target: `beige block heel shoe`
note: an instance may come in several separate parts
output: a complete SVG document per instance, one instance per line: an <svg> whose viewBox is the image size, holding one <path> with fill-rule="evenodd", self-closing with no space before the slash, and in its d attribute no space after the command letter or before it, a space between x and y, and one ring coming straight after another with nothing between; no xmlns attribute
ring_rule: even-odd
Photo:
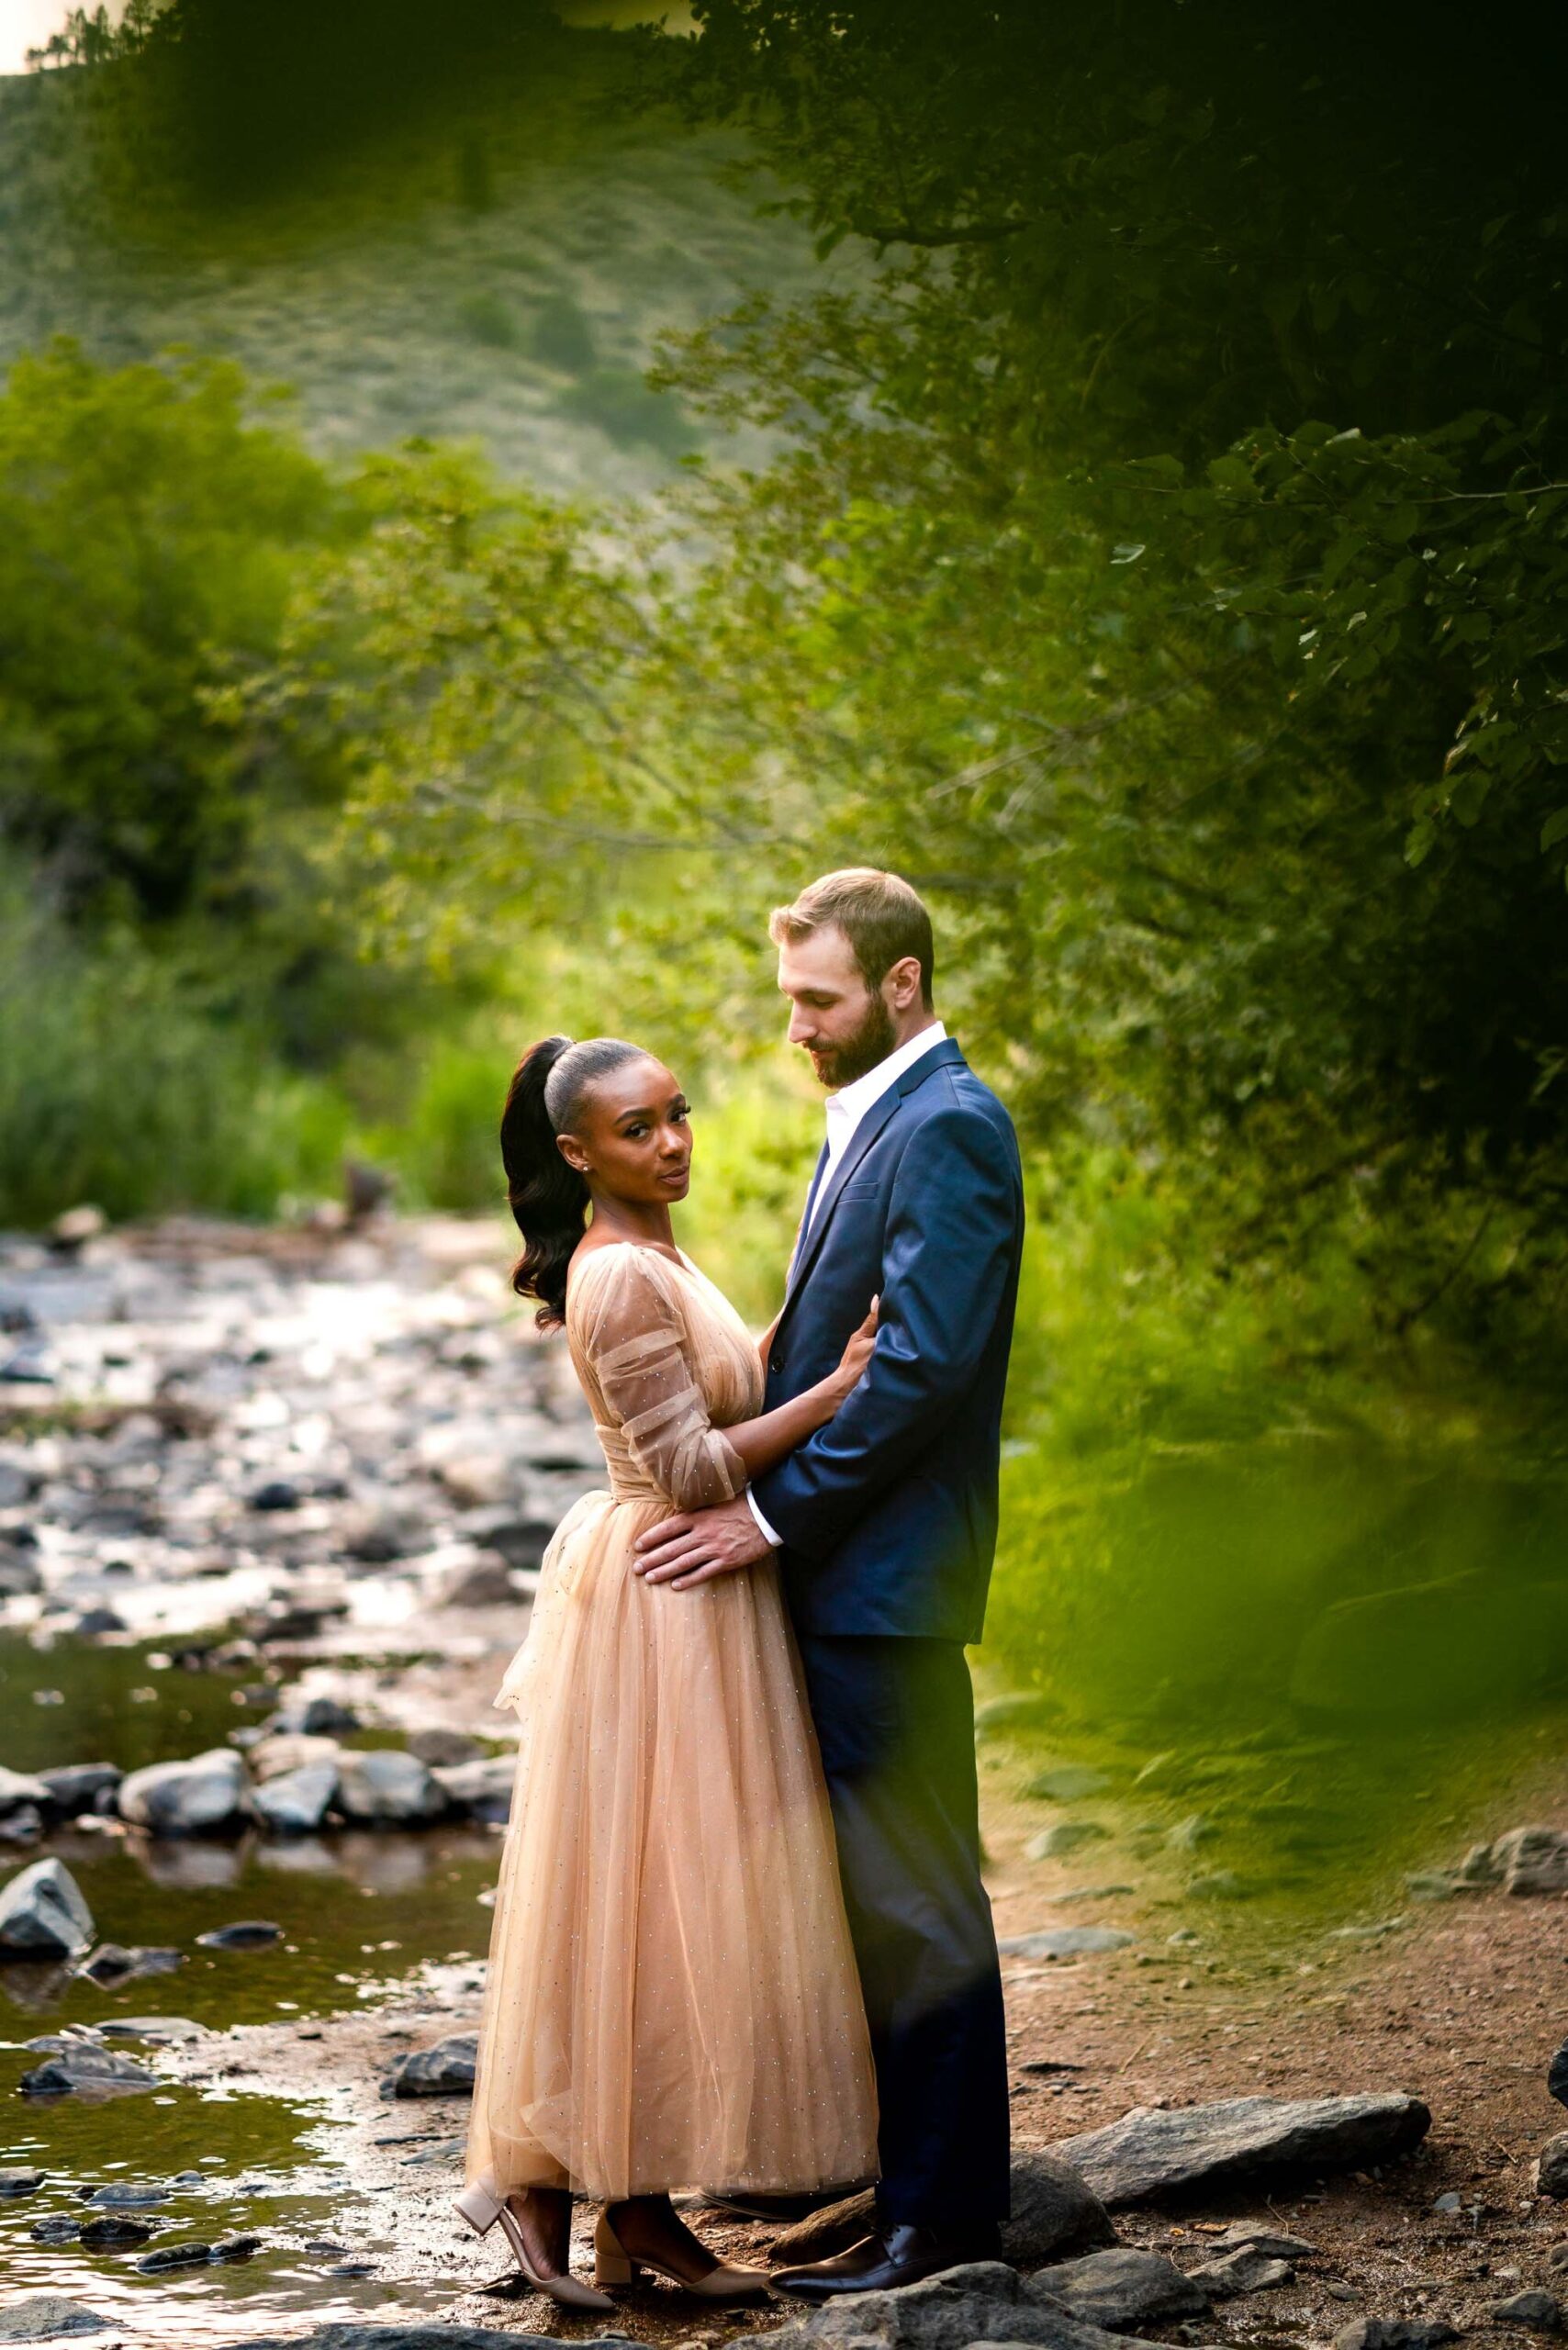
<svg viewBox="0 0 1568 2350"><path fill-rule="evenodd" d="M601 2313L612 2312L616 2305L607 2296L569 2275L542 2276L532 2267L515 2214L482 2181L469 2185L455 2200L455 2209L475 2232L483 2236L498 2220L522 2275L535 2289L567 2309Z"/></svg>
<svg viewBox="0 0 1568 2350"><path fill-rule="evenodd" d="M601 2211L595 2229L595 2283L601 2287L632 2285L644 2270L658 2274L692 2297L718 2303L753 2300L769 2293L769 2277L761 2270L720 2263L701 2279L691 2281L657 2259L628 2255L605 2216Z"/></svg>

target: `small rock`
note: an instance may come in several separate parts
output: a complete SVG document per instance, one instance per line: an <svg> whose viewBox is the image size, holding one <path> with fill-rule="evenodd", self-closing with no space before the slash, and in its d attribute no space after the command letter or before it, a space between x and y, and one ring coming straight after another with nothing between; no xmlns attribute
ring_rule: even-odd
<svg viewBox="0 0 1568 2350"><path fill-rule="evenodd" d="M173 1946L123 1946L110 1942L99 1945L73 1970L78 1975L104 1986L117 1985L136 1977L160 1975L174 1972L185 1962L185 1953Z"/></svg>
<svg viewBox="0 0 1568 2350"><path fill-rule="evenodd" d="M1220 2259L1204 2264L1190 2272L1191 2278L1213 2299L1223 2300L1293 2283L1295 2273L1287 2259L1269 2255L1250 2244L1232 2251Z"/></svg>
<svg viewBox="0 0 1568 2350"><path fill-rule="evenodd" d="M352 1707L329 1695L319 1694L307 1698L296 1695L286 1700L268 1727L270 1731L290 1732L304 1738L336 1737L354 1732L363 1727L361 1717Z"/></svg>
<svg viewBox="0 0 1568 2350"><path fill-rule="evenodd" d="M249 1507L261 1512L292 1511L300 1507L303 1497L298 1487L287 1480L274 1479L266 1482L253 1491L249 1498Z"/></svg>
<svg viewBox="0 0 1568 2350"><path fill-rule="evenodd" d="M44 2341L62 2335L85 2334L107 2330L114 2322L84 2304L54 2293L29 2294L0 2310L0 2343L28 2343Z"/></svg>
<svg viewBox="0 0 1568 2350"><path fill-rule="evenodd" d="M309 1765L295 1771L282 1773L251 1787L247 1795L247 1807L258 1825L269 1833L279 1836L310 1834L319 1827L338 1794L339 1774L336 1762Z"/></svg>
<svg viewBox="0 0 1568 2350"><path fill-rule="evenodd" d="M1440 2194L1435 2199L1431 2208L1435 2213L1448 2214L1460 2212L1462 2209L1462 2199L1457 2191L1449 2190Z"/></svg>
<svg viewBox="0 0 1568 2350"><path fill-rule="evenodd" d="M1378 2164L1418 2143L1430 2125L1429 2109L1415 2098L1393 2093L1295 2099L1257 2096L1209 2101L1184 2108L1136 2107L1110 2126L1056 2143L1053 2153L1078 2169L1107 2206L1127 2203L1176 2188L1254 2172L1290 2167L1320 2175Z"/></svg>
<svg viewBox="0 0 1568 2350"><path fill-rule="evenodd" d="M1102 1823L1088 1820L1063 1820L1056 1823L1031 1838L1025 1847L1025 1857L1036 1861L1058 1857L1072 1852L1087 1842L1105 1838L1110 1832Z"/></svg>
<svg viewBox="0 0 1568 2350"><path fill-rule="evenodd" d="M28 2232L32 2239L40 2243L58 2244L75 2241L81 2233L82 2221L66 2213L51 2213L34 2222Z"/></svg>
<svg viewBox="0 0 1568 2350"><path fill-rule="evenodd" d="M1277 2259L1292 2261L1316 2256L1316 2247L1308 2241L1261 2223L1234 2222L1215 2239L1215 2250L1225 2252L1249 2249Z"/></svg>
<svg viewBox="0 0 1568 2350"><path fill-rule="evenodd" d="M434 1595L437 1605L453 1607L516 1606L521 1596L512 1581L512 1570L506 1559L497 1551L454 1567L439 1583Z"/></svg>
<svg viewBox="0 0 1568 2350"><path fill-rule="evenodd" d="M447 1792L417 1757L397 1748L343 1751L340 1766L337 1805L346 1818L370 1824L412 1824L441 1818L449 1808Z"/></svg>
<svg viewBox="0 0 1568 2350"><path fill-rule="evenodd" d="M1557 2199L1568 2199L1568 2133L1561 2133L1545 2142L1540 2150L1534 2168L1535 2182L1538 2192ZM1459 2207L1456 2196L1454 2209Z"/></svg>
<svg viewBox="0 0 1568 2350"><path fill-rule="evenodd" d="M997 1945L1002 1955L1027 1958L1055 1959L1120 1949L1132 1943L1137 1937L1128 1930L1106 1927L1081 1926L1045 1930L1001 1940Z"/></svg>
<svg viewBox="0 0 1568 2350"><path fill-rule="evenodd" d="M66 1818L106 1811L123 1774L117 1765L106 1763L88 1763L63 1766L40 1772L38 1776L47 1791L47 1806L54 1814Z"/></svg>
<svg viewBox="0 0 1568 2350"><path fill-rule="evenodd" d="M95 1930L90 1910L73 1877L60 1861L52 1856L31 1863L0 1888L0 1950L18 1954L43 1957L74 1954L90 1947Z"/></svg>
<svg viewBox="0 0 1568 2350"><path fill-rule="evenodd" d="M0 2167L0 2199L21 2198L36 2192L43 2183L46 2174L42 2169L28 2166Z"/></svg>
<svg viewBox="0 0 1568 2350"><path fill-rule="evenodd" d="M1103 1792L1111 1784L1110 1774L1092 1765L1058 1764L1040 1770L1026 1783L1023 1793L1032 1798L1070 1802Z"/></svg>
<svg viewBox="0 0 1568 2350"><path fill-rule="evenodd" d="M107 1219L103 1210L95 1204L84 1202L60 1213L47 1228L48 1246L58 1255L75 1255L90 1241L100 1237L107 1228Z"/></svg>
<svg viewBox="0 0 1568 2350"><path fill-rule="evenodd" d="M1495 1841L1490 1851L1493 1866L1500 1870L1505 1892L1517 1896L1553 1894L1568 1889L1568 1832L1547 1827L1529 1826L1513 1830Z"/></svg>
<svg viewBox="0 0 1568 2350"><path fill-rule="evenodd" d="M516 1757L511 1755L471 1761L450 1767L435 1766L433 1775L452 1803L468 1811L472 1817L496 1824L505 1824L509 1817L517 1771Z"/></svg>
<svg viewBox="0 0 1568 2350"><path fill-rule="evenodd" d="M1342 2328L1334 2335L1332 2350L1439 2350L1439 2346L1459 2339L1458 2329L1442 2318L1388 2319L1362 2316Z"/></svg>
<svg viewBox="0 0 1568 2350"><path fill-rule="evenodd" d="M128 2181L114 2181L95 2188L87 2199L93 2206L112 2210L157 2208L169 2200L168 2188Z"/></svg>
<svg viewBox="0 0 1568 2350"><path fill-rule="evenodd" d="M84 2042L49 2058L46 2063L23 2075L19 2086L24 2095L44 2097L80 2093L92 2097L150 2089L159 2086L159 2076L138 2061Z"/></svg>
<svg viewBox="0 0 1568 2350"><path fill-rule="evenodd" d="M1452 1898L1462 1888L1456 1875L1447 1872L1418 1871L1406 1873L1404 1881L1406 1889L1414 1898L1435 1901Z"/></svg>
<svg viewBox="0 0 1568 2350"><path fill-rule="evenodd" d="M1564 2330L1564 2313L1562 2305L1555 2296L1539 2288L1530 2288L1491 2305L1488 2313L1493 2321L1542 2333L1558 2333Z"/></svg>
<svg viewBox="0 0 1568 2350"><path fill-rule="evenodd" d="M92 1637L123 1631L128 1628L125 1619L110 1607L101 1605L87 1608L77 1617L73 1629L79 1635Z"/></svg>
<svg viewBox="0 0 1568 2350"><path fill-rule="evenodd" d="M1113 2332L1206 2311L1209 2297L1202 2284L1183 2275L1165 2255L1128 2246L1117 2246L1044 2268L1030 2279L1031 2288L1050 2295L1080 2320Z"/></svg>
<svg viewBox="0 0 1568 2350"><path fill-rule="evenodd" d="M188 2241L159 2246L137 2260L136 2266L140 2273L151 2274L208 2264L213 2256L213 2246L207 2243Z"/></svg>
<svg viewBox="0 0 1568 2350"><path fill-rule="evenodd" d="M329 1737L286 1730L263 1734L249 1751L248 1764L253 1781L264 1783L305 1770L330 1767L335 1776L342 1751L338 1740Z"/></svg>
<svg viewBox="0 0 1568 2350"><path fill-rule="evenodd" d="M210 2257L215 2262L229 2263L248 2260L263 2245L263 2238L258 2234L252 2233L221 2240L212 2246Z"/></svg>
<svg viewBox="0 0 1568 2350"><path fill-rule="evenodd" d="M199 1945L226 1950L247 1950L269 1945L280 1940L283 1930L281 1926L271 1921L241 1920L203 1932L196 1938Z"/></svg>
<svg viewBox="0 0 1568 2350"><path fill-rule="evenodd" d="M380 2093L385 2099L429 2096L472 2095L475 2076L477 2040L476 2033L451 2034L429 2048L400 2055L382 2082Z"/></svg>
<svg viewBox="0 0 1568 2350"><path fill-rule="evenodd" d="M437 1725L415 1730L408 1739L408 1750L430 1767L450 1769L487 1759L479 1741L465 1732Z"/></svg>
<svg viewBox="0 0 1568 2350"><path fill-rule="evenodd" d="M245 1787L244 1770L240 1755L228 1747L214 1749L187 1760L152 1764L129 1774L118 1785L118 1803L121 1817L159 1835L180 1836L226 1828L240 1819Z"/></svg>
<svg viewBox="0 0 1568 2350"><path fill-rule="evenodd" d="M42 1778L0 1766L0 1817L24 1808L49 1807L51 1801L50 1788Z"/></svg>
<svg viewBox="0 0 1568 2350"><path fill-rule="evenodd" d="M1327 2280L1322 2288L1327 2296L1342 2301L1353 2301L1361 2298L1358 2288L1347 2282L1337 2280Z"/></svg>
<svg viewBox="0 0 1568 2350"><path fill-rule="evenodd" d="M82 2223L79 2232L79 2241L89 2250L116 2249L148 2242L154 2232L150 2224L122 2216L107 2215Z"/></svg>

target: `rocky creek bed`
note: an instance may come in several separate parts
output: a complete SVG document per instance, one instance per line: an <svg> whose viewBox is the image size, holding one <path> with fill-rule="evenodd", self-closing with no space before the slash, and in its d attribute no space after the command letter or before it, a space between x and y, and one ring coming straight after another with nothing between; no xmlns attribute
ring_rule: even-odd
<svg viewBox="0 0 1568 2350"><path fill-rule="evenodd" d="M489 1696L525 1625L530 1587L550 1526L593 1475L592 1440L560 1350L541 1345L505 1292L506 1235L487 1220L428 1219L276 1232L192 1222L113 1234L84 1220L48 1241L0 1237L1 1942L7 2129L0 2162L0 2338L218 2344L286 2340L426 2350L485 2341L595 2336L505 2282L503 2256L452 2214L510 1748ZM1275 1787L1319 1763L1301 1729L1176 1753L1060 1736L1006 1697L981 1707L987 1838L1007 1983L1019 2164L1012 2272L988 2268L813 2317L780 2302L719 2320L665 2288L628 2297L620 2335L710 2347L736 2332L935 2350L989 2340L1097 2350L1109 2340L1428 2350L1449 2335L1562 2332L1568 2259L1547 2066L1563 2035L1568 1767L1548 1739L1479 1794L1459 1786L1417 1840L1348 1892L1321 1871L1269 1886L1227 1842L1227 1803L1250 1770ZM766 2259L778 2232L708 2215L715 2248Z"/></svg>

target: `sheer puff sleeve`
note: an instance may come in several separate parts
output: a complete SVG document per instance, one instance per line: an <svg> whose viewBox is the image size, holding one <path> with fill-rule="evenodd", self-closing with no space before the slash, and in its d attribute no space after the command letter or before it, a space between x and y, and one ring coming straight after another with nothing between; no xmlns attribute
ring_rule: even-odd
<svg viewBox="0 0 1568 2350"><path fill-rule="evenodd" d="M574 1297L583 1353L636 1470L678 1509L694 1509L733 1498L747 1485L747 1472L735 1450L711 1421L692 1360L690 1341L678 1288L679 1274L656 1251L624 1243L593 1252L575 1276Z"/></svg>

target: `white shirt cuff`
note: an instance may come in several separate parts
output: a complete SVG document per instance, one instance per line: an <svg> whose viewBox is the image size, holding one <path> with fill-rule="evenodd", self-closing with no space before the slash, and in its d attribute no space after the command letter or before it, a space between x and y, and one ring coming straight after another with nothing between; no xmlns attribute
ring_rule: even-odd
<svg viewBox="0 0 1568 2350"><path fill-rule="evenodd" d="M745 1499L756 1524L770 1546L777 1548L782 1548L781 1539L764 1515L756 1499L752 1490L748 1487L745 1492Z"/></svg>

